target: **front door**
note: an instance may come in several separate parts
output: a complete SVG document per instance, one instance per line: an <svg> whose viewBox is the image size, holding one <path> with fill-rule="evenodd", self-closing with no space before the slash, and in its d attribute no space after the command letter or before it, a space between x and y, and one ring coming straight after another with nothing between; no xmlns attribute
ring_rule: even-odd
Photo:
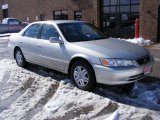
<svg viewBox="0 0 160 120"><path fill-rule="evenodd" d="M158 8L158 27L157 38L157 42L160 42L160 5Z"/></svg>
<svg viewBox="0 0 160 120"><path fill-rule="evenodd" d="M63 55L64 57L63 52L64 46L63 44L55 43L51 43L49 39L52 37L59 37L59 35L56 29L53 25L45 24L44 24L42 28L42 32L41 33L39 41L38 39L37 52L37 56L39 64L43 65L44 66L52 68L57 70L62 71L64 70L63 59Z"/></svg>

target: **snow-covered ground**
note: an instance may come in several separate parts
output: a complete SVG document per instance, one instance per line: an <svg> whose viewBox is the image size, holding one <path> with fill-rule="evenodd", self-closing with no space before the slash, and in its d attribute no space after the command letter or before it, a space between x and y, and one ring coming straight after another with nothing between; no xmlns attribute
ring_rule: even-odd
<svg viewBox="0 0 160 120"><path fill-rule="evenodd" d="M121 40L124 40L128 42L130 42L136 44L143 45L141 46L147 45L151 45L153 42L150 40L145 40L145 39L141 37L139 38L135 39L137 38L131 39L122 39L118 38Z"/></svg>
<svg viewBox="0 0 160 120"><path fill-rule="evenodd" d="M95 92L90 92L82 91L76 88L68 78L64 77L58 73L54 73L53 71L49 71L42 68L41 69L31 66L27 69L19 68L13 60L5 59L0 60L0 120L73 120L111 120L160 120L160 81L148 82L137 82L132 92L128 94L119 91L119 89L110 87L106 88L96 88ZM58 80L52 79L57 77Z"/></svg>
<svg viewBox="0 0 160 120"><path fill-rule="evenodd" d="M8 43L9 40L9 36L3 36L3 38L0 34L0 44Z"/></svg>

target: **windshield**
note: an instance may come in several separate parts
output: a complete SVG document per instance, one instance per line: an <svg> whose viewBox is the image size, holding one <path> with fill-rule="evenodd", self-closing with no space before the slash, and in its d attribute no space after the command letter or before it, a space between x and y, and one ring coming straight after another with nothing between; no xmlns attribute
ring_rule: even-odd
<svg viewBox="0 0 160 120"><path fill-rule="evenodd" d="M107 35L106 35L99 30L95 27L92 25L88 23L78 22L74 23L68 23L58 24L59 27L64 36L68 42L76 42L87 41L98 40L107 38Z"/></svg>

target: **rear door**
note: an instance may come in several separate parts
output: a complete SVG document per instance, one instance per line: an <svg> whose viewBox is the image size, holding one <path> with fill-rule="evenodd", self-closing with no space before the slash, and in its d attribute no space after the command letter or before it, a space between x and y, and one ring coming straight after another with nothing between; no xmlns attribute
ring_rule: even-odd
<svg viewBox="0 0 160 120"><path fill-rule="evenodd" d="M37 40L41 27L41 24L37 23L35 24L34 24L28 27L24 33L23 36L20 37L19 41L19 45L24 55L27 60L35 63L37 62L36 51L37 51L36 46L37 46L37 42L38 38Z"/></svg>
<svg viewBox="0 0 160 120"><path fill-rule="evenodd" d="M54 26L50 24L44 24L41 31L40 38L38 41L37 50L37 56L39 64L40 64L44 66L48 67L61 71L65 70L64 69L63 59L64 55L64 46L63 44L55 43L51 43L49 39L52 37L60 37L58 32Z"/></svg>

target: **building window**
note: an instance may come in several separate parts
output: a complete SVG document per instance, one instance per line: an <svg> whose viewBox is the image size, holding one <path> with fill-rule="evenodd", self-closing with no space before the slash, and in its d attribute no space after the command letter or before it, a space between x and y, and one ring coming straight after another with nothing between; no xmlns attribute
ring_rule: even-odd
<svg viewBox="0 0 160 120"><path fill-rule="evenodd" d="M74 12L74 20L82 20L82 11L80 10L78 10Z"/></svg>
<svg viewBox="0 0 160 120"><path fill-rule="evenodd" d="M44 21L45 19L45 14L40 14L39 18L40 16L40 21Z"/></svg>
<svg viewBox="0 0 160 120"><path fill-rule="evenodd" d="M56 20L68 20L68 10L57 10L59 11L54 11L53 14L53 19Z"/></svg>
<svg viewBox="0 0 160 120"><path fill-rule="evenodd" d="M130 4L130 0L120 0L120 5L126 5Z"/></svg>
<svg viewBox="0 0 160 120"><path fill-rule="evenodd" d="M134 36L134 27L135 19L138 18L139 18L139 8L140 0L103 0L102 5L102 27L103 31L108 33L111 37L121 37L128 38Z"/></svg>

